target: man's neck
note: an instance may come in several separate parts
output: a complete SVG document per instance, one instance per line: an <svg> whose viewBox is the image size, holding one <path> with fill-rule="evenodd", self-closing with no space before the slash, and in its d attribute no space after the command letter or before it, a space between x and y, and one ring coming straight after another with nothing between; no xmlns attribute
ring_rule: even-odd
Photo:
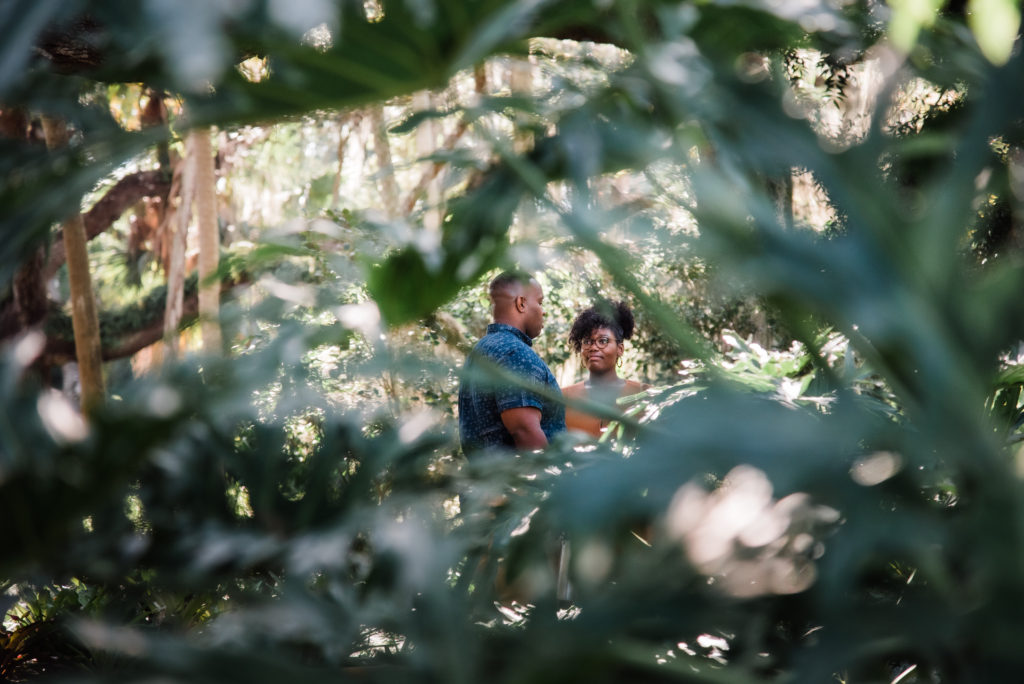
<svg viewBox="0 0 1024 684"><path fill-rule="evenodd" d="M524 329L516 320L503 317L495 317L493 322L497 324L503 324L517 329L526 334Z"/></svg>

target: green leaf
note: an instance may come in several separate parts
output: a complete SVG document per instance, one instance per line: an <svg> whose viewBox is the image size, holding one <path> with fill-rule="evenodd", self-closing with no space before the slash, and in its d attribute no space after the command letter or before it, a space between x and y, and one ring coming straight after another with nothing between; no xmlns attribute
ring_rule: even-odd
<svg viewBox="0 0 1024 684"><path fill-rule="evenodd" d="M984 56L996 66L1004 65L1010 57L1020 26L1021 20L1020 6L1016 0L968 0L968 23Z"/></svg>
<svg viewBox="0 0 1024 684"><path fill-rule="evenodd" d="M331 199L335 181L335 174L329 173L315 178L310 184L308 195L308 205L315 207L324 207L328 206Z"/></svg>
<svg viewBox="0 0 1024 684"><path fill-rule="evenodd" d="M78 10L79 2L62 0L8 0L0 5L0 95L5 95L8 88L22 76L32 54L32 47L42 29L60 20L66 20Z"/></svg>
<svg viewBox="0 0 1024 684"><path fill-rule="evenodd" d="M905 52L909 52L913 47L922 28L931 26L935 19L937 11L943 5L943 0L893 0L890 4L892 11L889 28L891 41L896 47Z"/></svg>

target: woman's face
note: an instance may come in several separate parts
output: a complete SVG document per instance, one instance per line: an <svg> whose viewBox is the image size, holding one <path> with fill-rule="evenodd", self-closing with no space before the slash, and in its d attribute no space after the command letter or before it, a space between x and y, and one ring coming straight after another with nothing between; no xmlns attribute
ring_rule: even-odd
<svg viewBox="0 0 1024 684"><path fill-rule="evenodd" d="M587 336L582 339L581 354L584 365L590 372L599 374L614 370L618 359L624 351L622 343L617 341L614 332L607 328L596 328Z"/></svg>

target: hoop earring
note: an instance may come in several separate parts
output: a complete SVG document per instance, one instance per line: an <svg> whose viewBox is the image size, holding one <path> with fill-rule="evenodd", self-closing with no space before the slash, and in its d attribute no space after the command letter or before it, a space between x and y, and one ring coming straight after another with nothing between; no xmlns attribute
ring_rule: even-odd
<svg viewBox="0 0 1024 684"><path fill-rule="evenodd" d="M616 363L616 367L621 367L622 365L622 356L620 355L617 359Z"/></svg>

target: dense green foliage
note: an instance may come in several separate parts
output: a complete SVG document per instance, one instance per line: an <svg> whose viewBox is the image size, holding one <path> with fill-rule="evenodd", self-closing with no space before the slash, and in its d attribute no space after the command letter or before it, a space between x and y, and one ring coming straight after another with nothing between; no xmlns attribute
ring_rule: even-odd
<svg viewBox="0 0 1024 684"><path fill-rule="evenodd" d="M26 371L39 340L30 333L6 346L0 366L0 597L0 677L71 671L77 681L637 682L1013 681L1023 667L1024 493L1020 480L1022 277L1016 253L978 264L979 208L1001 202L1011 230L1022 200L1019 156L1024 56L1007 48L1016 34L1013 3L973 3L969 22L953 10L923 17L877 4L627 1L386 0L379 19L366 21L362 2L15 2L0 14L0 102L67 118L80 134L66 152L0 139L0 282L9 282L22 260L102 177L173 132L124 132L98 102L102 83L143 82L182 94L189 122L227 127L376 102L437 86L492 54L525 52L533 36L591 37L614 42L632 55L591 83L560 81L536 96L482 98L476 110L438 111L434 116L505 116L534 140L526 152L495 132L486 167L450 205L439 241L424 240L413 215L404 233L351 212L282 232L253 248L246 267L270 269L278 288L252 308L237 300L224 311L235 353L168 366L158 375L121 384L88 424ZM465 461L457 450L450 404L460 357L447 349L439 314L458 318L475 335L485 315L479 287L485 274L514 262L543 269L555 303L542 353L561 361L560 329L595 289L636 303L647 373L660 384L635 419L636 441L584 447L567 437L543 453ZM874 123L862 138L829 139L794 102L781 60L794 49L827 52L833 71L878 55L892 74L876 104ZM829 196L842 226L828 235L788 225L765 182L793 169L808 170ZM916 77L963 94L939 132L891 129L884 121L896 91ZM706 303L682 295L717 297L722 306L767 307L785 348L766 350L714 326ZM562 531L572 542L575 611L557 613L549 550ZM605 179L626 171L649 183L650 202L613 206L601 194ZM493 607L498 560L517 597L532 604L525 619L503 621ZM44 59L32 45L61 43L61 35L95 58L85 66ZM232 65L249 55L267 56L271 76L253 83ZM521 215L537 216L538 232L510 245L510 225ZM333 31L328 47L300 39L320 22ZM704 291L671 286L699 271ZM681 206L698 228L685 230L671 218ZM977 182L995 167L1000 186ZM987 22L1013 27L1009 39Z"/></svg>

